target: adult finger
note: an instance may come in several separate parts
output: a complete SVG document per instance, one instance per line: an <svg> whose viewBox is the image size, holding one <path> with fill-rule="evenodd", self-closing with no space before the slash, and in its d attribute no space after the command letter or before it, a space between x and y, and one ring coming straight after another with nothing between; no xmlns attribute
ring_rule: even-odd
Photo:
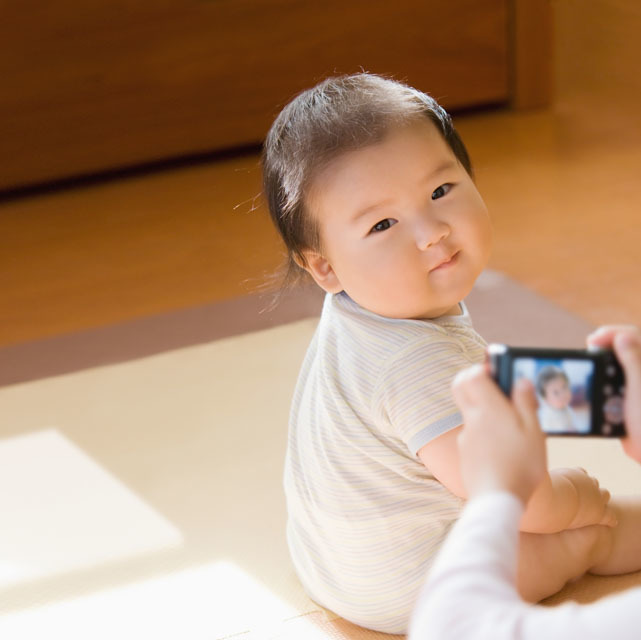
<svg viewBox="0 0 641 640"><path fill-rule="evenodd" d="M490 406L498 404L500 406L507 404L507 399L496 384L490 377L483 364L476 364L458 373L453 382L452 389L455 401L463 409L470 408L476 406Z"/></svg>
<svg viewBox="0 0 641 640"><path fill-rule="evenodd" d="M595 346L605 348L611 348L615 337L618 333L623 332L634 331L635 327L631 325L605 325L600 327L590 334L587 337L586 341L589 346Z"/></svg>
<svg viewBox="0 0 641 640"><path fill-rule="evenodd" d="M478 381L484 374L482 365L476 364L460 371L455 377L452 384L452 390L455 401L460 406L468 406L475 396L475 387L478 383Z"/></svg>
<svg viewBox="0 0 641 640"><path fill-rule="evenodd" d="M634 445L630 450L638 452L632 456L638 459L638 454L641 450L641 336L638 331L629 330L618 333L614 340L614 350L625 371L625 380L626 393L624 411L625 422L628 435L627 440Z"/></svg>
<svg viewBox="0 0 641 640"><path fill-rule="evenodd" d="M621 331L615 335L613 343L615 354L625 370L626 388L636 391L641 392L641 333L637 330L629 329Z"/></svg>

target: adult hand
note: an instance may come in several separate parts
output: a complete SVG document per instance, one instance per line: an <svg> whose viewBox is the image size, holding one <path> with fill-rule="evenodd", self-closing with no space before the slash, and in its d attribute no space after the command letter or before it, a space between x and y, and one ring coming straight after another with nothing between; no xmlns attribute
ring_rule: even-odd
<svg viewBox="0 0 641 640"><path fill-rule="evenodd" d="M587 338L588 345L613 349L625 372L625 384L626 390L624 402L624 419L627 436L622 441L623 447L627 455L641 463L641 332L637 327L618 325L602 326Z"/></svg>
<svg viewBox="0 0 641 640"><path fill-rule="evenodd" d="M537 401L532 384L526 380L519 380L514 389L511 403L490 377L483 365L476 365L459 373L453 382L453 395L463 414L465 425L459 436L459 449L462 475L469 497L494 490L506 490L514 494L526 503L547 472L545 439L536 415Z"/></svg>

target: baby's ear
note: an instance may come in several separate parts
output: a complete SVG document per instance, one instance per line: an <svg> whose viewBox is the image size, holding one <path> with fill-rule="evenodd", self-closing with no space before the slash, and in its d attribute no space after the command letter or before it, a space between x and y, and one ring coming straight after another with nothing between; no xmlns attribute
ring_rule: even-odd
<svg viewBox="0 0 641 640"><path fill-rule="evenodd" d="M303 250L303 259L299 256L295 256L295 260L298 265L309 273L317 284L328 293L337 293L342 292L343 288L336 274L327 259L317 252L310 250Z"/></svg>

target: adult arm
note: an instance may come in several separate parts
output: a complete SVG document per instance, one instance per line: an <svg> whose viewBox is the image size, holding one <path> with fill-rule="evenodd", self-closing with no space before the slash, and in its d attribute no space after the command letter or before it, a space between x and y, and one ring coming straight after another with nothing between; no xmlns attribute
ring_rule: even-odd
<svg viewBox="0 0 641 640"><path fill-rule="evenodd" d="M546 638L551 640L578 637L584 639L614 637L627 640L638 637L641 626L641 590L637 589L585 606L569 603L560 607L547 608L525 604L518 596L515 584L517 561L518 526L526 504L546 471L545 441L536 417L534 392L525 381L516 386L512 403L508 402L480 365L469 369L458 376L453 388L455 397L465 416L466 426L459 437L462 476L471 498L436 559L417 604L410 628L410 640L446 637L451 640L513 639Z"/></svg>
<svg viewBox="0 0 641 640"><path fill-rule="evenodd" d="M524 603L514 587L517 563L518 524L523 512L522 502L512 494L504 491L492 491L473 498L452 530L441 550L417 602L410 626L409 640L425 640L435 638L447 638L451 640L525 640L545 638L551 640L579 637L585 640L609 637L625 640L637 639L641 623L641 588L606 599L597 604L581 606L569 603L555 608L545 608Z"/></svg>

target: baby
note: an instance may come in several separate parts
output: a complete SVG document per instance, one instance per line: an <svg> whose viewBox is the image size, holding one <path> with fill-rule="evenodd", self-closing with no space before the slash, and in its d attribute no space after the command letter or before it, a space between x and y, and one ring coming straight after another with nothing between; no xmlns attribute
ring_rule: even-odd
<svg viewBox="0 0 641 640"><path fill-rule="evenodd" d="M425 573L461 510L466 495L459 468L457 438L463 420L451 396L450 384L458 371L484 359L485 341L474 331L464 300L489 259L492 234L488 211L474 183L468 154L447 113L429 96L403 84L366 73L328 79L295 97L276 118L266 139L263 154L264 189L271 215L288 249L288 280L307 273L327 293L319 324L302 365L292 403L284 479L288 515L287 538L294 567L310 598L352 622L381 631L403 634ZM530 500L522 520L518 583L523 596L534 601L558 591L567 581L588 571L632 570L629 561L609 560L616 543L608 494L581 469L551 471Z"/></svg>
<svg viewBox="0 0 641 640"><path fill-rule="evenodd" d="M576 416L570 406L572 395L568 377L564 371L552 364L541 369L537 377L536 386L541 402L538 412L538 417L541 425L547 433L558 432L578 432Z"/></svg>

